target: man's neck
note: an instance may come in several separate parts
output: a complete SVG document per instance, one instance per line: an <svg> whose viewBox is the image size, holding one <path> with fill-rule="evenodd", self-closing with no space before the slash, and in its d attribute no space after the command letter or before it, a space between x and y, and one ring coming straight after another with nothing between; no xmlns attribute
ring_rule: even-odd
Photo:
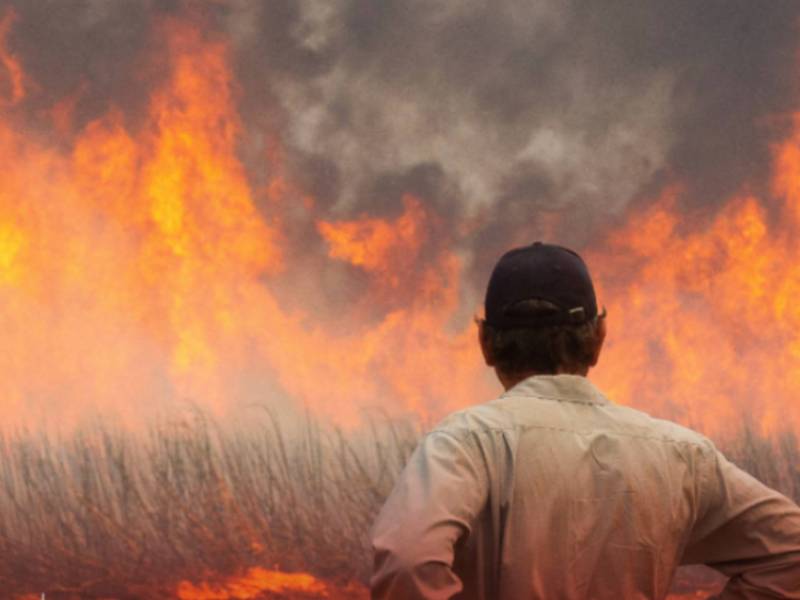
<svg viewBox="0 0 800 600"><path fill-rule="evenodd" d="M560 370L555 373L546 373L534 371L526 371L526 372L510 374L504 373L495 368L496 374L503 388L507 391L529 377L536 376L547 375L568 374L581 376L585 377L588 373L588 367L579 372L575 372Z"/></svg>

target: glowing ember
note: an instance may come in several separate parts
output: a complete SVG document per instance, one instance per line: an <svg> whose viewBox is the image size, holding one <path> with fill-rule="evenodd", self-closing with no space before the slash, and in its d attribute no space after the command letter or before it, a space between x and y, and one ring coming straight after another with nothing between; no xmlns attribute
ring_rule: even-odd
<svg viewBox="0 0 800 600"><path fill-rule="evenodd" d="M328 598L327 586L310 575L302 573L287 573L256 568L250 568L245 575L239 578L230 578L220 585L213 585L206 583L195 585L184 581L179 584L176 594L180 600L248 600L263 597L266 592L285 594L291 592L296 593L311 594L315 597Z"/></svg>
<svg viewBox="0 0 800 600"><path fill-rule="evenodd" d="M195 585L185 581L180 583L175 596L180 600L253 600L263 598L280 597L337 600L367 600L369 593L365 586L356 582L351 582L343 586L329 581L323 581L304 573L288 573L255 567L250 569L241 577L232 577L220 584L203 583Z"/></svg>

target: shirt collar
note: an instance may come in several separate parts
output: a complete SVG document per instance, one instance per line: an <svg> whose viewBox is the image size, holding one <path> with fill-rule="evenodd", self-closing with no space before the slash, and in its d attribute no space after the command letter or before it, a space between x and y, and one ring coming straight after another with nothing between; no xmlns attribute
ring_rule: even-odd
<svg viewBox="0 0 800 600"><path fill-rule="evenodd" d="M543 399L599 405L605 405L611 403L586 377L575 375L534 375L520 382L502 395L506 397L517 396L533 396Z"/></svg>

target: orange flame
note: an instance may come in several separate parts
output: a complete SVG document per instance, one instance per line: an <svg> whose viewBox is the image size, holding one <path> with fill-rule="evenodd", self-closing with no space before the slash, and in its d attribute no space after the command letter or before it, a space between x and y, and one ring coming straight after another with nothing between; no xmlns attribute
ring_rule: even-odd
<svg viewBox="0 0 800 600"><path fill-rule="evenodd" d="M15 358L2 366L5 398L20 405L66 397L78 403L74 408L78 415L87 407L80 400L117 396L126 404L152 395L154 385L181 396L219 398L224 389L218 366L218 347L239 337L242 325L234 319L243 293L243 277L273 272L281 266L274 235L255 210L242 166L235 158L236 136L241 124L235 118L224 43L203 40L197 30L172 20L163 25L172 72L164 88L153 95L149 120L153 127L133 136L124 129L116 112L89 125L76 141L72 155L63 156L30 140L10 122L0 123L0 154L16 166L0 185L0 289L8 353ZM225 348L241 355L245 348Z"/></svg>
<svg viewBox="0 0 800 600"><path fill-rule="evenodd" d="M235 107L237 88L230 75L227 42L190 22L168 19L157 26L158 56L169 74L152 93L144 128L132 132L116 110L79 131L70 153L63 153L28 135L22 126L9 118L0 122L0 155L12 167L0 186L0 316L8 360L0 364L6 418L53 415L60 422L86 414L97 402L132 418L173 398L188 398L220 412L236 401L264 401L283 394L346 423L358 417L361 407L395 402L400 411L444 410L465 403L483 383L470 330L448 328L459 301L460 258L429 239L438 219L415 198L405 198L405 212L396 220L365 219L354 222L317 222L321 237L329 243L331 259L346 261L374 280L371 290L381 298L377 319L366 325L358 318L367 301L342 315L349 327L331 326L312 317L313 303L300 298L288 303L277 298L284 262L278 212L298 194L281 169L279 149L270 151L269 177L261 207L236 151L243 129ZM69 129L70 106L53 112L59 131ZM428 365L441 355L455 360L438 374ZM399 288L415 291L407 304L396 301ZM456 386L444 386L444 371L460 375ZM303 196L300 205L312 211L313 200ZM415 268L424 251L428 268Z"/></svg>
<svg viewBox="0 0 800 600"><path fill-rule="evenodd" d="M393 222L373 218L365 217L360 220L335 224L322 221L318 222L318 230L329 245L329 254L331 258L344 260L371 273L377 273L381 281L389 287L395 289L399 287L403 276L417 265L426 232L423 228L428 216L419 200L408 195L404 199L405 213Z"/></svg>
<svg viewBox="0 0 800 600"><path fill-rule="evenodd" d="M288 573L255 567L248 570L244 576L228 578L225 582L219 585L213 585L205 582L196 585L186 581L180 582L175 593L179 600L247 600L263 597L265 593L293 593L293 597L297 597L297 593L302 593L302 597L329 598L326 584L305 573Z"/></svg>
<svg viewBox="0 0 800 600"><path fill-rule="evenodd" d="M774 199L768 202L752 196L735 197L713 216L678 214L675 206L682 191L670 188L654 205L632 216L626 226L609 237L606 249L592 253L590 260L601 283L608 306L611 335L596 379L620 401L641 406L702 427L706 431L725 431L751 418L764 434L784 428L800 429L800 406L790 401L800 390L800 269L797 263L800 247L796 233L800 222L800 128L776 151Z"/></svg>

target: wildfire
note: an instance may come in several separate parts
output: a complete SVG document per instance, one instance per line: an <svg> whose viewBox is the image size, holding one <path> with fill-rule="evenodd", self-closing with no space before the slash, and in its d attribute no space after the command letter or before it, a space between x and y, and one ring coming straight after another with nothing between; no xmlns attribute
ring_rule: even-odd
<svg viewBox="0 0 800 600"><path fill-rule="evenodd" d="M33 419L70 424L100 408L132 425L170 403L187 399L219 415L237 405L284 401L341 424L357 424L365 407L433 417L495 396L499 390L481 361L470 316L479 306L464 284L475 227L445 227L448 215L438 213L423 197L405 194L392 214L338 217L335 210L324 212L284 168L280 140L273 131L257 132L267 141L260 166L242 159L245 132L229 42L195 16L162 18L153 25L150 55L140 57L144 65L158 65L163 76L150 88L144 116L134 121L117 106L85 125L74 120L86 83L61 100L36 98L49 122L34 129L26 120L25 103L39 93L10 42L16 16L8 11L0 20L0 157L6 166L0 187L0 387L5 425ZM608 311L610 335L594 379L613 399L717 433L750 419L765 433L800 427L800 308L800 112L793 130L776 150L770 197L744 194L717 204L714 212L690 211L680 201L686 192L676 183L585 252ZM240 576L200 583L180 582L174 593L182 600L240 600L270 597L367 598L363 585L338 586L310 575L253 567ZM290 219L300 220L308 240L294 241ZM310 261L294 252L302 244L318 254Z"/></svg>
<svg viewBox="0 0 800 600"><path fill-rule="evenodd" d="M142 124L134 127L117 108L81 127L72 124L76 95L54 102L49 113L56 145L50 136L32 134L17 108L37 92L9 43L13 12L0 20L0 71L4 112L0 121L0 154L8 168L0 186L0 313L6 359L0 365L6 419L50 416L63 423L98 408L111 409L131 421L171 400L189 399L212 411L278 397L344 423L356 423L365 406L434 416L493 396L497 389L481 364L468 316L476 306L462 283L470 228L443 228L446 219L419 198L407 194L394 215L337 219L319 212L316 202L291 181L282 166L280 142L271 131L257 178L238 154L245 132L238 109L239 89L231 70L229 41L192 18L163 18L154 26L152 54L141 61L160 64L165 74L152 88ZM586 253L609 311L611 334L596 380L616 399L700 425L708 431L749 414L765 430L800 425L800 409L789 401L800 389L797 292L800 288L795 233L800 225L800 134L794 133L776 152L772 197L737 196L713 214L689 214L676 208L681 188L676 185ZM312 226L304 231L326 255L301 263L285 220L290 212ZM361 294L336 300L338 286L357 281ZM288 278L298 264L312 264L304 278Z"/></svg>
<svg viewBox="0 0 800 600"><path fill-rule="evenodd" d="M796 132L776 152L773 198L766 200L751 196L735 197L713 216L679 214L675 207L681 191L677 188L670 189L652 206L632 216L625 228L610 235L605 249L593 252L589 259L599 277L608 306L611 335L597 377L617 400L678 418L712 432L749 420L765 433L787 428L800 429L800 413L796 403L788 401L800 391L800 308L796 301L800 285L797 242L800 159L800 135Z"/></svg>
<svg viewBox="0 0 800 600"><path fill-rule="evenodd" d="M408 197L398 219L337 222L310 215L329 248L331 262L344 261L374 281L369 290L375 296L345 310L335 327L314 318L314 304L301 297L279 301L281 274L285 269L284 233L279 229L282 208L296 201L301 210L313 211L313 200L297 196L279 168L279 152L270 152L264 167L268 181L263 190L252 188L237 150L243 127L236 110L237 86L231 77L227 42L189 21L166 19L156 27L158 58L167 64L168 75L152 93L144 127L132 130L116 109L78 131L67 153L30 134L11 114L0 120L0 153L11 169L0 185L0 317L8 359L0 367L7 416L77 418L96 407L112 408L134 422L147 404L162 405L169 398L190 399L219 412L235 401L266 401L264 389L286 396L345 422L355 419L363 406L380 406L389 398L401 410L423 412L451 407L467 402L482 385L470 330L447 328L459 302L461 262L451 250L432 241L437 219L420 200ZM12 55L5 51L3 61L16 100L22 75ZM75 102L52 110L54 130L64 132ZM444 385L443 372L456 372L459 384ZM439 373L430 368L441 356L450 359ZM379 316L367 325L359 315L368 309ZM0 32L8 31L10 16Z"/></svg>

